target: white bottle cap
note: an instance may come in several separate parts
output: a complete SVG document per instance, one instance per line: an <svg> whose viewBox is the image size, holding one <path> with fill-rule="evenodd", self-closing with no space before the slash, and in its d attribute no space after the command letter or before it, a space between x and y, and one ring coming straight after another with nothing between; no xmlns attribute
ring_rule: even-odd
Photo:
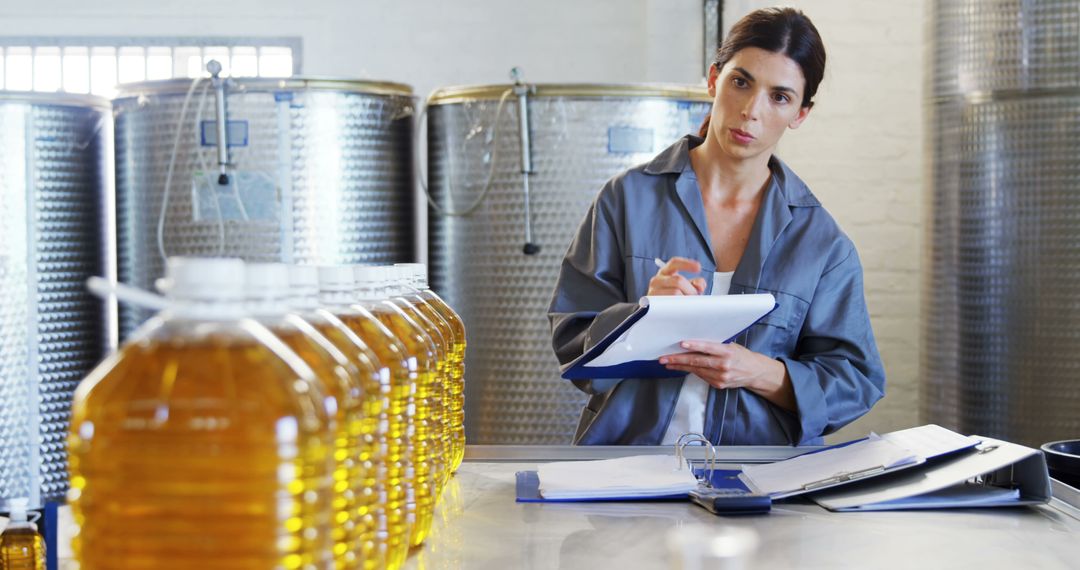
<svg viewBox="0 0 1080 570"><path fill-rule="evenodd" d="M378 301L386 298L384 291L386 279L384 268L380 266L366 265L358 265L353 267L356 286L356 294L359 299L366 301Z"/></svg>
<svg viewBox="0 0 1080 570"><path fill-rule="evenodd" d="M245 272L246 301L248 310L252 315L269 317L285 315L289 311L291 289L290 288L290 278L288 266L278 263L251 263L246 265Z"/></svg>
<svg viewBox="0 0 1080 570"><path fill-rule="evenodd" d="M244 296L244 261L234 258L210 258L174 257L167 260L166 278L159 286L169 298L178 301L210 302L215 303L242 303Z"/></svg>
<svg viewBox="0 0 1080 570"><path fill-rule="evenodd" d="M10 514L10 522L25 522L28 520L27 513L29 500L26 498L13 498L10 502L11 511Z"/></svg>
<svg viewBox="0 0 1080 570"><path fill-rule="evenodd" d="M426 265L421 263L399 263L394 266L399 267L407 268L411 270L412 280L412 286L418 289L423 290L428 289L427 269Z"/></svg>
<svg viewBox="0 0 1080 570"><path fill-rule="evenodd" d="M355 288L355 280L353 270L351 266L343 265L332 265L330 266L320 266L318 269L319 286L320 292L352 292Z"/></svg>
<svg viewBox="0 0 1080 570"><path fill-rule="evenodd" d="M318 308L319 302L320 285L318 268L314 266L293 265L289 267L290 287L291 291L290 300L291 308L303 311L310 311Z"/></svg>
<svg viewBox="0 0 1080 570"><path fill-rule="evenodd" d="M339 306L352 304L356 299L356 286L352 267L344 265L333 265L318 267L319 291L319 300L321 305L335 305Z"/></svg>

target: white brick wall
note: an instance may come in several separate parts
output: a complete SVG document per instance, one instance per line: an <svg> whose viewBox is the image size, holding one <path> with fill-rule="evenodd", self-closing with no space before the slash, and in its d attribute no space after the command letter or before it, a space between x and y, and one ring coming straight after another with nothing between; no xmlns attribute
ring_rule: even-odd
<svg viewBox="0 0 1080 570"><path fill-rule="evenodd" d="M919 358L923 170L922 71L924 0L853 2L846 0L797 0L785 2L806 12L821 33L827 52L827 70L811 115L801 128L786 134L777 153L800 174L857 245L865 271L866 296L887 375L887 396L865 417L828 439L835 442L863 435L868 431L888 431L918 424ZM773 4L769 2L739 0L726 2L724 18L728 27L749 10Z"/></svg>

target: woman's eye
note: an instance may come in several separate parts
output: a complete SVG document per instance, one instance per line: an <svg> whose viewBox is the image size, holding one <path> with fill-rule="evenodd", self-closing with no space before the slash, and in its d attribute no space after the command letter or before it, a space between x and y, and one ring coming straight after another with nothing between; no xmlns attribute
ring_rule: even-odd
<svg viewBox="0 0 1080 570"><path fill-rule="evenodd" d="M788 96L784 94L780 93L778 93L773 96L775 102L780 103L786 103L790 100Z"/></svg>
<svg viewBox="0 0 1080 570"><path fill-rule="evenodd" d="M733 77L732 83L737 87L744 87L748 85L747 81L743 78L739 77L735 77L734 79Z"/></svg>

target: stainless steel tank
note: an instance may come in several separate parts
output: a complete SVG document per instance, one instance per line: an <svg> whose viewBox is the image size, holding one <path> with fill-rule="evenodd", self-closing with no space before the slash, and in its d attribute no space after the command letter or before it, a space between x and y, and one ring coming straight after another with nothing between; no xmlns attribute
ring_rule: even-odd
<svg viewBox="0 0 1080 570"><path fill-rule="evenodd" d="M466 372L466 435L471 444L565 444L571 442L585 396L561 378L552 348L547 310L560 265L573 235L603 184L616 173L647 160L683 135L696 132L710 105L705 89L683 86L614 85L537 85L527 94L529 143L532 173L528 175L531 241L540 247L538 254L524 255L526 219L522 169L520 99L508 85L440 89L428 99L428 184L435 203L452 210L467 210L484 191L487 178L492 178L487 194L470 215L448 216L429 208L429 251L432 285L462 314L468 337ZM500 99L504 107L496 122Z"/></svg>
<svg viewBox="0 0 1080 570"><path fill-rule="evenodd" d="M411 87L389 83L294 78L281 80L234 78L227 83L227 139L230 154L229 183L218 184L215 92L208 79L193 87L192 81L178 80L126 85L115 101L119 281L149 289L164 272L163 255L227 255L251 261L277 261L308 264L401 262L414 259L413 100ZM149 316L147 311L121 307L121 332L125 335Z"/></svg>
<svg viewBox="0 0 1080 570"><path fill-rule="evenodd" d="M959 430L1031 444L1077 437L1080 430L1080 154L1080 1L1043 1L1007 0L973 7L969 1L934 1L929 16L932 66L929 79L930 191L927 202L928 218L922 369L922 406L925 419Z"/></svg>
<svg viewBox="0 0 1080 570"><path fill-rule="evenodd" d="M55 94L0 92L0 511L8 511L11 498L27 497L33 509L47 501L62 499L68 487L66 441L72 394L80 380L104 355L115 316L86 290L87 277L109 275L108 253L112 186L111 149L112 124L108 101L94 97Z"/></svg>

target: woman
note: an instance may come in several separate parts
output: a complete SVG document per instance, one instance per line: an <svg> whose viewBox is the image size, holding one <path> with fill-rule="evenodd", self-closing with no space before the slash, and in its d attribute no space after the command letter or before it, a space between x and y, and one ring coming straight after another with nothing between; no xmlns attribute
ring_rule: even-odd
<svg viewBox="0 0 1080 570"><path fill-rule="evenodd" d="M575 444L671 444L684 432L703 432L714 444L811 445L867 412L883 396L885 379L864 300L861 265L854 246L805 185L773 152L784 130L798 128L808 116L824 71L825 53L818 31L800 10L772 8L753 12L734 25L709 71L708 90L714 101L699 137L687 136L647 163L620 174L604 185L565 256L549 312L556 356L565 365L600 340L633 311L642 295L674 295L772 293L780 306L731 344L686 341L684 354L663 356L660 361L669 369L687 373L683 379L599 379L574 382L577 387L591 396L580 417ZM668 260L657 272L657 258Z"/></svg>

